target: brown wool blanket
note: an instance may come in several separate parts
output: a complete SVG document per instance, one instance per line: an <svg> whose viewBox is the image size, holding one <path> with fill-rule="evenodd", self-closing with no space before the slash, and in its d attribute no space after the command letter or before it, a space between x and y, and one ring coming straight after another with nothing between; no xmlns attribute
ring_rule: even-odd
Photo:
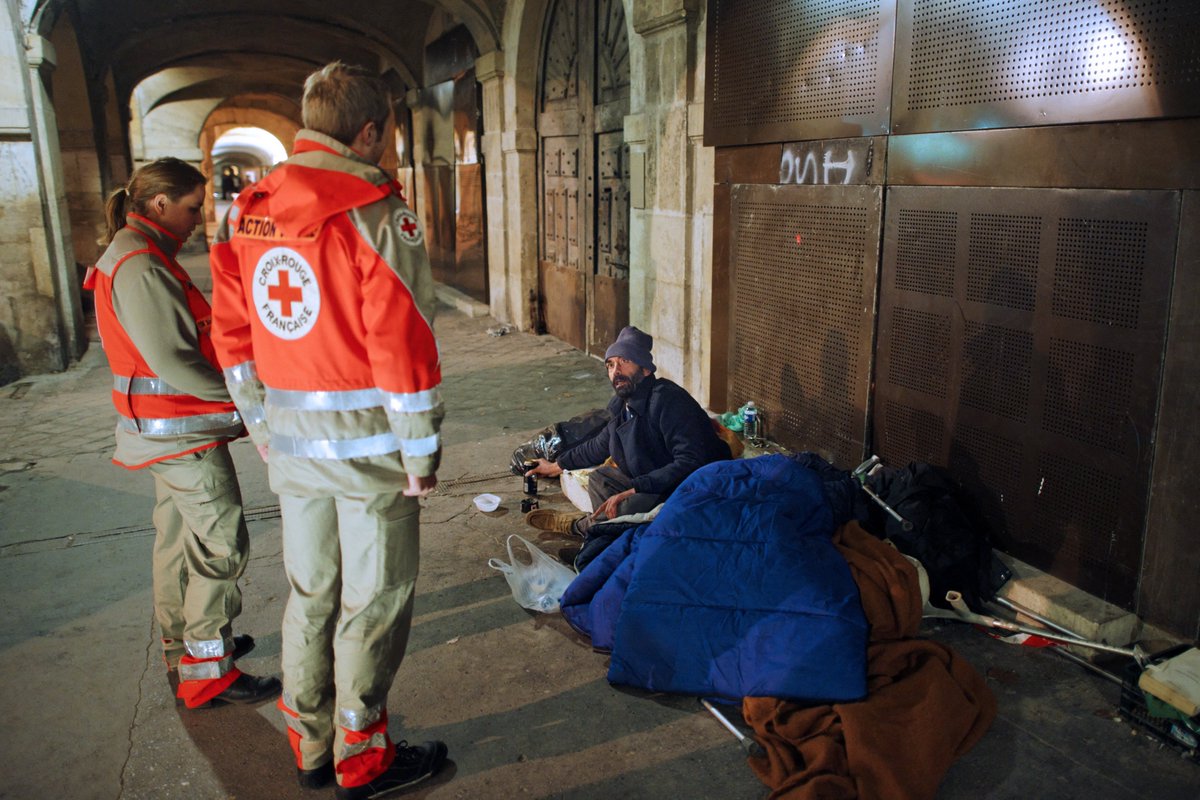
<svg viewBox="0 0 1200 800"><path fill-rule="evenodd" d="M812 707L768 697L744 698L743 715L768 755L749 759L750 767L772 791L770 797L791 800L920 800L933 797L948 767L983 736L996 716L996 700L980 674L945 645L915 637L920 626L922 605L916 568L898 552L851 522L837 531L833 540L846 558L860 590L864 611L871 627L868 651L868 697L857 702Z"/></svg>

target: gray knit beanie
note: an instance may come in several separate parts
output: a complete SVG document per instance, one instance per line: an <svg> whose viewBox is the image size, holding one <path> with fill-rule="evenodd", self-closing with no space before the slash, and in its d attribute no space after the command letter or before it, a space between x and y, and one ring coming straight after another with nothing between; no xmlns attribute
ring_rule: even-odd
<svg viewBox="0 0 1200 800"><path fill-rule="evenodd" d="M613 344L609 346L605 354L605 361L615 356L624 358L654 373L656 368L652 360L651 350L653 345L653 337L633 326L627 326L621 330Z"/></svg>

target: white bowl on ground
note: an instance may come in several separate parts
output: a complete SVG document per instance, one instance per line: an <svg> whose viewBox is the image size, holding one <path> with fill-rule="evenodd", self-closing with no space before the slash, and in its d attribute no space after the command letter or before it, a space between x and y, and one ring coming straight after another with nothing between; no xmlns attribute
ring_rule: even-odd
<svg viewBox="0 0 1200 800"><path fill-rule="evenodd" d="M474 503L477 508L484 512L490 512L494 511L499 507L501 500L499 496L488 493L477 495L474 499Z"/></svg>

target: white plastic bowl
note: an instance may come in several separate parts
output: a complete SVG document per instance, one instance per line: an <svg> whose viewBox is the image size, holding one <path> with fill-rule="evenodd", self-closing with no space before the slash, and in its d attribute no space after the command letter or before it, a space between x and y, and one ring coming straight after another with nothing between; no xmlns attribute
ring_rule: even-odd
<svg viewBox="0 0 1200 800"><path fill-rule="evenodd" d="M494 511L499 507L501 500L499 496L488 493L477 495L474 499L474 503L478 509L484 512L490 512Z"/></svg>

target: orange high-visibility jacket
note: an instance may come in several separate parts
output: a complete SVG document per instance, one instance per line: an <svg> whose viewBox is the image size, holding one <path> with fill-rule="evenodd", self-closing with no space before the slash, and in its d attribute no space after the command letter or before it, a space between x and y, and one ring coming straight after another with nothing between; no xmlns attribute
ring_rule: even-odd
<svg viewBox="0 0 1200 800"><path fill-rule="evenodd" d="M216 393L227 399L203 399L188 392L204 382L204 377L191 374L200 371L222 374L211 338L211 308L174 257L183 242L150 220L130 213L126 226L119 230L95 268L91 269L84 288L94 289L98 328L114 378L112 399L118 413L118 441L123 433L157 442L131 460L123 454L120 444L114 462L135 469L161 460L205 449L242 434L241 416L223 390ZM114 307L114 282L120 269L140 257L148 260L137 264L156 292L155 305L176 329L170 332L181 343L169 358L160 358L157 367L148 362L137 342L146 348L164 335L162 330L128 330ZM161 373L187 378L189 385L173 386Z"/></svg>
<svg viewBox="0 0 1200 800"><path fill-rule="evenodd" d="M440 360L432 326L435 301L432 276L418 220L402 199L399 186L378 168L332 138L309 130L297 135L294 156L240 194L219 228L210 257L214 275L214 338L230 391L257 444L269 444L271 483L276 492L304 495L345 493L348 482L360 493L395 491L401 474L432 475L440 457Z"/></svg>

